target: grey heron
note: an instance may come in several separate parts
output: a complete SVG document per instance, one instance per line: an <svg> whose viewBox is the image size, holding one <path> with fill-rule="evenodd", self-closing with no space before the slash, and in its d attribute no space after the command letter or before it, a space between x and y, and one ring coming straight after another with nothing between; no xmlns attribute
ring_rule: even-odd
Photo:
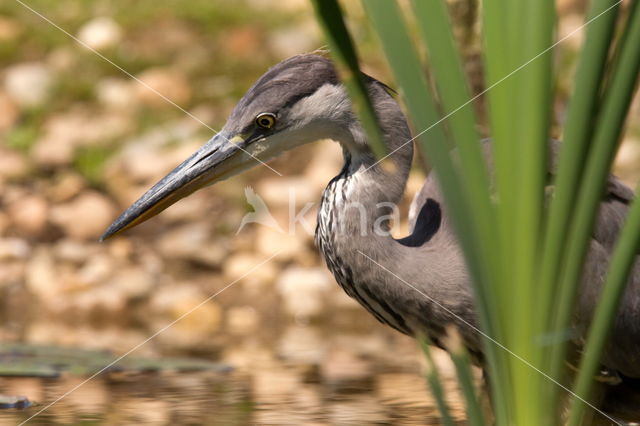
<svg viewBox="0 0 640 426"><path fill-rule="evenodd" d="M398 239L373 227L388 228L389 209L401 199L407 182L413 155L412 136L404 114L386 85L366 75L369 92L389 151L393 151L394 171L385 170L376 160L367 142L367 137L353 111L350 100L330 60L313 53L291 57L269 69L247 92L233 110L223 129L196 152L145 193L107 229L102 240L143 222L184 197L205 186L230 177L258 163L255 158L265 161L289 149L321 139L332 139L342 144L345 164L339 174L330 181L323 194L318 214L315 242L340 286L380 321L408 335L426 334L439 346L448 325L456 325L469 350L481 359L481 337L467 324L477 324L469 274L435 176L431 174L413 200L410 217L411 235ZM630 189L611 176L601 206L584 271L584 277L576 312L576 324L584 326L592 315L612 248L633 195ZM610 343L602 364L629 377L640 378L640 265L636 265L614 324ZM372 264L371 259L387 266L394 274ZM348 208L354 202L366 208L360 209Z"/></svg>

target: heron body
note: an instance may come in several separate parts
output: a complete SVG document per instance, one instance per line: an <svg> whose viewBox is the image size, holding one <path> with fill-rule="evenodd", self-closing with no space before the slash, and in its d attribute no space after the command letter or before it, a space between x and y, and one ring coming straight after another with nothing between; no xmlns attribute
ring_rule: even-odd
<svg viewBox="0 0 640 426"><path fill-rule="evenodd" d="M480 360L482 356L481 338L474 328L477 324L473 300L471 279L436 178L432 173L413 200L410 215L411 235L397 240L389 232L391 210L400 200L404 192L413 156L409 126L398 104L385 85L367 76L368 89L395 169L391 173L378 164L368 145L366 135L352 110L351 103L330 60L316 55L298 55L275 65L253 85L235 107L222 131L147 192L116 220L104 234L103 239L146 220L180 199L205 186L233 175L296 146L322 139L333 139L343 146L345 163L340 173L330 181L323 194L318 216L315 241L340 286L380 321L407 335L425 334L439 345L447 327L456 325L468 349ZM575 313L575 328L583 333L592 316L602 285L612 247L627 211L633 193L615 178L610 177L585 264L583 281ZM640 265L636 264L614 324L610 343L602 362L605 366L631 377L640 378ZM556 144L551 144L550 170L553 174ZM484 151L490 153L487 142Z"/></svg>

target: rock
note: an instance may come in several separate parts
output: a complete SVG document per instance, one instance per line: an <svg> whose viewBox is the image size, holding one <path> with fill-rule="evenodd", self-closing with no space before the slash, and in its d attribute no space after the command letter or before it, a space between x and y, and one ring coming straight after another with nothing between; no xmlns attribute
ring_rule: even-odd
<svg viewBox="0 0 640 426"><path fill-rule="evenodd" d="M136 95L141 102L147 105L157 107L173 107L165 98L181 106L187 104L191 98L191 89L185 76L180 72L167 68L150 68L136 77L143 83L134 86Z"/></svg>
<svg viewBox="0 0 640 426"><path fill-rule="evenodd" d="M293 266L289 268L282 274L277 283L276 287L279 293L284 300L286 311L292 316L305 318L320 314L323 308L323 297L331 287L332 283L326 271L320 268L315 268L305 269Z"/></svg>
<svg viewBox="0 0 640 426"><path fill-rule="evenodd" d="M350 387L370 387L374 377L372 373L371 364L357 357L353 353L343 350L335 350L330 353L328 357L325 357L321 366L321 374L324 380L332 386L336 386L341 388Z"/></svg>
<svg viewBox="0 0 640 426"><path fill-rule="evenodd" d="M0 146L0 180L5 179L13 179L25 176L29 170L29 166L27 161L23 155L13 150ZM0 115L0 122L2 119Z"/></svg>
<svg viewBox="0 0 640 426"><path fill-rule="evenodd" d="M307 230L299 230L294 235L290 235L287 231L281 232L272 228L260 225L257 225L256 230L255 245L258 252L266 256L270 256L278 253L278 258L290 260L295 259L304 253L307 249L307 242L312 239L312 233L307 233Z"/></svg>
<svg viewBox="0 0 640 426"><path fill-rule="evenodd" d="M99 81L96 86L96 95L98 100L104 105L109 108L116 109L128 109L137 106L138 102L138 98L135 93L134 86L135 82L119 78L111 78L111 77Z"/></svg>
<svg viewBox="0 0 640 426"><path fill-rule="evenodd" d="M0 260L15 259L27 259L31 253L31 248L28 242L22 239L18 238L0 238Z"/></svg>
<svg viewBox="0 0 640 426"><path fill-rule="evenodd" d="M8 43L13 41L19 36L22 31L20 24L16 21L12 19L5 16L0 16L0 41Z"/></svg>
<svg viewBox="0 0 640 426"><path fill-rule="evenodd" d="M50 200L54 203L59 203L68 201L79 194L84 189L86 184L84 178L75 172L70 171L66 171L56 175L53 181L52 185L49 189L47 194Z"/></svg>
<svg viewBox="0 0 640 426"><path fill-rule="evenodd" d="M32 255L27 265L26 282L26 286L28 290L42 301L49 301L53 298L59 295L61 288L61 284L59 280L59 275L53 258L49 249L45 247L41 247Z"/></svg>
<svg viewBox="0 0 640 426"><path fill-rule="evenodd" d="M46 136L38 140L31 151L32 157L38 165L46 167L55 167L66 166L71 164L74 152L74 148L73 139L66 137L53 137L45 135Z"/></svg>
<svg viewBox="0 0 640 426"><path fill-rule="evenodd" d="M11 98L20 105L24 107L39 107L44 106L48 99L53 85L53 77L50 71L44 64L36 62L30 62L13 65L6 69L5 84L5 89Z"/></svg>
<svg viewBox="0 0 640 426"><path fill-rule="evenodd" d="M158 248L163 256L170 259L180 259L200 262L210 266L215 266L219 265L226 255L227 251L221 243L214 244L209 240L213 233L208 223L200 221L181 226L164 233L160 237L158 244Z"/></svg>
<svg viewBox="0 0 640 426"><path fill-rule="evenodd" d="M6 409L10 408L15 409L24 409L30 407L32 404L27 397L23 396L18 396L0 395L0 409Z"/></svg>
<svg viewBox="0 0 640 426"><path fill-rule="evenodd" d="M79 264L86 261L88 257L92 255L95 250L88 250L87 245L71 238L64 238L57 242L53 250L56 258L68 262Z"/></svg>
<svg viewBox="0 0 640 426"><path fill-rule="evenodd" d="M95 286L105 281L114 274L117 269L111 257L103 253L99 253L90 256L85 264L76 272L76 280L79 287Z"/></svg>
<svg viewBox="0 0 640 426"><path fill-rule="evenodd" d="M0 92L0 132L9 129L14 126L18 119L20 115L20 110L17 105L15 101L4 92Z"/></svg>
<svg viewBox="0 0 640 426"><path fill-rule="evenodd" d="M126 299L123 293L116 291L111 287L107 285L104 285L89 289L80 293L74 298L69 301L69 305L86 313L98 311L104 311L112 313L122 314L126 307Z"/></svg>
<svg viewBox="0 0 640 426"><path fill-rule="evenodd" d="M132 124L132 116L118 112L112 112L100 114L96 114L85 109L73 109L64 113L52 115L47 121L44 126L43 136L38 140L32 151L34 160L40 165L50 167L64 166L70 164L73 158L74 151L77 146L92 146L121 137L130 131Z"/></svg>
<svg viewBox="0 0 640 426"><path fill-rule="evenodd" d="M259 324L259 316L256 311L252 306L236 306L228 309L227 316L227 326L226 330L230 333L236 335L246 335L254 333L257 329Z"/></svg>
<svg viewBox="0 0 640 426"><path fill-rule="evenodd" d="M74 238L85 239L93 239L99 237L116 216L116 210L111 202L103 195L94 191L86 191L73 200L66 203L55 206L51 209L51 219L53 223L61 227L66 234Z"/></svg>
<svg viewBox="0 0 640 426"><path fill-rule="evenodd" d="M264 263L266 259L244 253L238 253L228 258L223 265L223 273L225 278L228 282L241 281L242 288L251 295L258 295L265 290L265 287L273 282L278 273L278 270L273 260L268 262Z"/></svg>
<svg viewBox="0 0 640 426"><path fill-rule="evenodd" d="M278 356L283 358L288 361L306 364L318 364L323 360L326 354L327 346L326 341L316 327L294 325L288 327L282 334L278 343L277 350Z"/></svg>
<svg viewBox="0 0 640 426"><path fill-rule="evenodd" d="M91 20L81 27L77 35L78 39L92 49L100 50L116 46L120 41L122 37L122 29L114 20L108 17L99 17Z"/></svg>
<svg viewBox="0 0 640 426"><path fill-rule="evenodd" d="M18 232L33 235L37 235L43 232L46 227L48 218L49 208L47 201L42 197L38 195L28 195L22 198L15 200L8 206L9 215Z"/></svg>
<svg viewBox="0 0 640 426"><path fill-rule="evenodd" d="M148 295L157 280L154 276L139 268L134 267L130 267L123 270L118 271L113 278L108 281L107 286L112 288L115 291L122 293L128 298L137 298Z"/></svg>
<svg viewBox="0 0 640 426"><path fill-rule="evenodd" d="M222 317L222 311L219 305L213 300L206 300L209 296L193 285L185 284L161 288L153 294L150 304L151 309L162 316L168 316L172 320L179 320L173 327L185 332L189 333L194 337L212 333L219 328Z"/></svg>

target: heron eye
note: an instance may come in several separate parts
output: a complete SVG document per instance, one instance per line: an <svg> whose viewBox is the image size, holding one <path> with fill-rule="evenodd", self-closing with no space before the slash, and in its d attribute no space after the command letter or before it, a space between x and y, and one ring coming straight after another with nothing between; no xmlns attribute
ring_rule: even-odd
<svg viewBox="0 0 640 426"><path fill-rule="evenodd" d="M270 113L262 113L257 116L255 120L257 125L263 128L268 129L272 128L275 124L276 122L276 118L274 114Z"/></svg>

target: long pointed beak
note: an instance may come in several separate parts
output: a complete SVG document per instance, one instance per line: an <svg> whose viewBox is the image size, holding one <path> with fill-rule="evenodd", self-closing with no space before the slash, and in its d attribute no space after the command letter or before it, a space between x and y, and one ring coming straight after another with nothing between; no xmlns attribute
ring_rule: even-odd
<svg viewBox="0 0 640 426"><path fill-rule="evenodd" d="M248 167L250 161L254 161L244 150L246 143L244 137L238 136L227 139L227 135L220 133L209 140L206 144L157 183L143 195L114 221L99 239L103 241L125 230L135 226L151 218L178 201L201 188L234 175Z"/></svg>

